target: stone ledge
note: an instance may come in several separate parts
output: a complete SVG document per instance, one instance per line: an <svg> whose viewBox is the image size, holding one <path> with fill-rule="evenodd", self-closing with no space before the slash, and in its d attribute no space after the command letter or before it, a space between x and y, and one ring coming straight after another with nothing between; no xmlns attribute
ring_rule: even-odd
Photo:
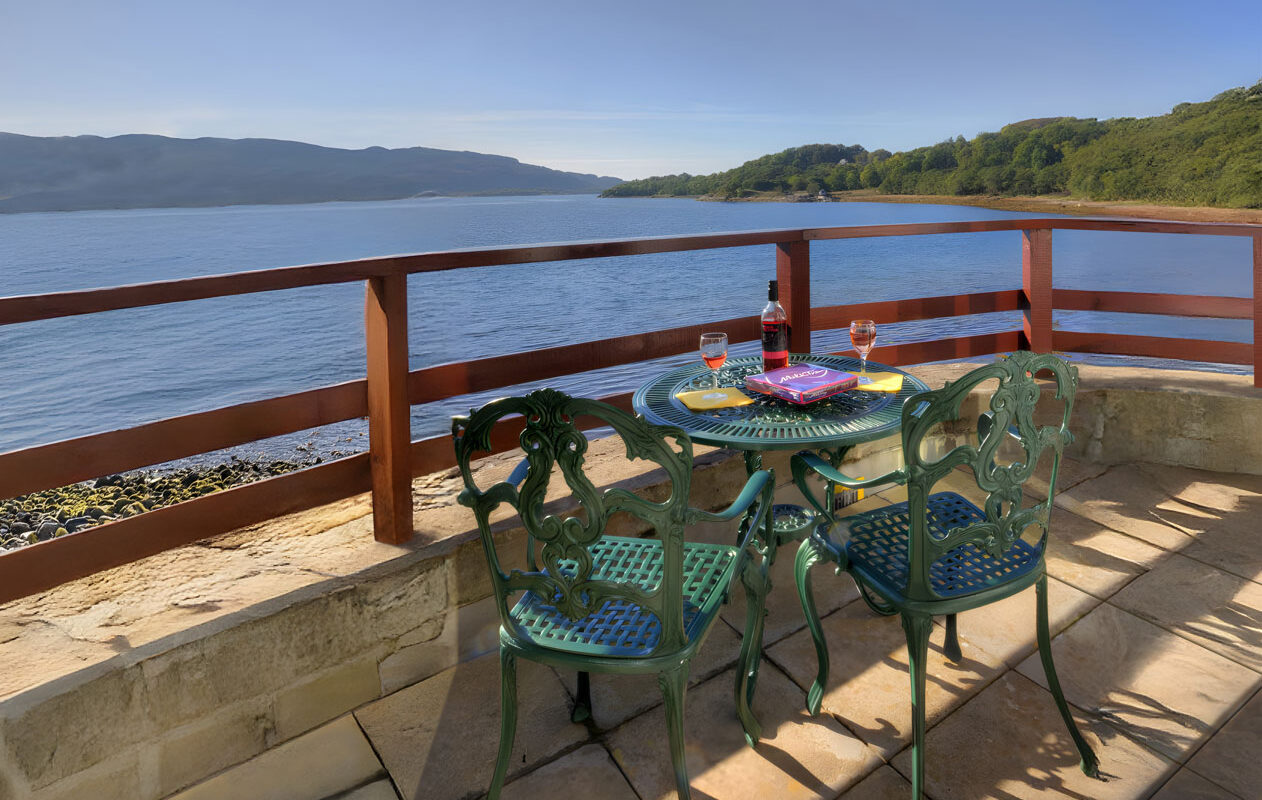
<svg viewBox="0 0 1262 800"><path fill-rule="evenodd" d="M453 503L457 477L451 472L419 477L414 483L416 539L402 547L373 542L368 498L361 496L171 551L0 607L0 797L78 797L85 787L123 782L132 798L157 798L223 768L222 754L175 744L186 737L213 740L223 732L215 721L250 734L231 758L246 759L347 711L494 647L497 624L478 535L467 510ZM1262 392L1252 387L1251 377L1194 372L1084 366L1075 419L1077 456L1109 463L1140 460L1228 471L1262 473L1262 440L1252 434L1262 423ZM744 480L743 464L730 453L699 447L692 504L712 508L727 504ZM610 442L594 442L588 459L609 480L650 496L661 489L661 476L626 461ZM857 447L853 456L862 475L895 466L897 439ZM938 365L913 370L933 386L964 374L972 365ZM508 473L516 458L500 457L483 461L479 470ZM767 455L782 484L788 481L787 453ZM496 535L510 547L523 533L501 519Z"/></svg>

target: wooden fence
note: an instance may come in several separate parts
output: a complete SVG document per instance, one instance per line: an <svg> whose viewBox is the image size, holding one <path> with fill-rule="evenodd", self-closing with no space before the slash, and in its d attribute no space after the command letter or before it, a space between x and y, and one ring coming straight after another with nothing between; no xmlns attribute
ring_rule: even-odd
<svg viewBox="0 0 1262 800"><path fill-rule="evenodd" d="M181 503L0 554L0 603L213 535L368 491L372 492L375 538L386 543L405 543L412 534L411 478L455 464L448 436L411 441L410 406L486 390L692 351L702 330L726 330L732 343L759 338L758 318L745 317L407 371L407 276L415 273L516 264L736 247L775 246L775 269L792 328L790 347L795 352L810 352L812 331L845 327L852 318L872 318L879 324L1005 311L1023 311L1023 327L1009 331L881 347L882 362L898 365L981 356L1018 349L1116 354L1253 365L1255 387L1262 382L1262 226L1093 219L1008 219L985 221L777 230L444 252L282 268L92 290L0 298L0 325L209 298L348 282L365 282L366 379L0 454L0 498L8 498L359 417L368 416L370 451ZM1021 289L812 308L810 293L810 242L817 240L968 233L1021 230ZM1253 238L1253 298L1052 289L1052 233L1054 229L1239 236ZM1105 311L1254 320L1252 344L1053 330L1052 309ZM504 424L495 439L499 448L514 446L516 431ZM603 399L627 409L630 394Z"/></svg>

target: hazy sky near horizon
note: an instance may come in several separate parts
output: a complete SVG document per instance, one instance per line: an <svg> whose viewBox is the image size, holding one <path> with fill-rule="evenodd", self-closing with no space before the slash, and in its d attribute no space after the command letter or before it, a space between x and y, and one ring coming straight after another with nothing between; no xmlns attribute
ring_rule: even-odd
<svg viewBox="0 0 1262 800"><path fill-rule="evenodd" d="M1064 0L1057 2L887 0L883 2L691 0L621 2L549 0L411 0L261 0L196 3L179 0L0 0L0 131L41 136L149 133L180 137L279 138L344 148L422 146L500 154L548 167L629 178L678 172L711 173L792 146L819 141L900 150L997 129L1010 122L1042 116L1112 117L1156 115L1262 79L1262 1Z"/></svg>

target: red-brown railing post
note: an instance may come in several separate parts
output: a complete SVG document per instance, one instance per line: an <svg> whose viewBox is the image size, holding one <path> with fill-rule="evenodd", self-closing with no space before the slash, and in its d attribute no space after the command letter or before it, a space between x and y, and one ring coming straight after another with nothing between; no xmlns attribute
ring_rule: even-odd
<svg viewBox="0 0 1262 800"><path fill-rule="evenodd" d="M410 405L408 401L407 278L402 273L368 279L366 288L365 321L367 359L367 395L374 532L376 541L398 544L407 541L412 534Z"/></svg>
<svg viewBox="0 0 1262 800"><path fill-rule="evenodd" d="M1022 286L1024 295L1023 346L1036 353L1050 353L1052 349L1052 231L1048 229L1027 229L1022 231Z"/></svg>
<svg viewBox="0 0 1262 800"><path fill-rule="evenodd" d="M777 243L776 271L781 301L785 308L790 326L789 352L800 353L811 353L811 308L809 240Z"/></svg>
<svg viewBox="0 0 1262 800"><path fill-rule="evenodd" d="M1254 234L1253 239L1253 360L1254 386L1262 389L1262 235Z"/></svg>

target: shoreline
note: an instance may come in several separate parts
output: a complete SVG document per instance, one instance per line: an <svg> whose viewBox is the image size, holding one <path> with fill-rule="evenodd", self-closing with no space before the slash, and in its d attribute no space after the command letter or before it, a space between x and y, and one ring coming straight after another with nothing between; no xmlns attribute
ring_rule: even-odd
<svg viewBox="0 0 1262 800"><path fill-rule="evenodd" d="M323 463L325 457L309 455L295 460L230 457L216 462L170 469L151 468L110 475L68 486L39 491L0 502L0 553L75 533L95 526Z"/></svg>
<svg viewBox="0 0 1262 800"><path fill-rule="evenodd" d="M829 193L829 202L876 202L974 206L1007 211L1085 216L1120 217L1175 221L1262 224L1262 209L1230 208L1199 206L1169 206L1137 201L1102 201L1080 200L1065 196L933 195L905 195L881 194L868 189ZM725 199L709 196L694 196L694 199L710 202L821 202L804 195L789 195L778 193L766 193L750 197Z"/></svg>

